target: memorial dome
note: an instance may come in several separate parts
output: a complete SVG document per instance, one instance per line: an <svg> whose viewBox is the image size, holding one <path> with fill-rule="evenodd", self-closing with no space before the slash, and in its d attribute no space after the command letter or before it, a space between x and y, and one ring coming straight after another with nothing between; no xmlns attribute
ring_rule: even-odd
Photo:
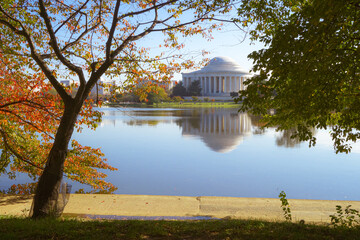
<svg viewBox="0 0 360 240"><path fill-rule="evenodd" d="M221 56L220 57L216 57L210 60L208 64L200 70L193 72L194 73L210 73L225 72L236 73L245 74L249 74L249 72L240 66L236 61L229 57L225 57Z"/></svg>

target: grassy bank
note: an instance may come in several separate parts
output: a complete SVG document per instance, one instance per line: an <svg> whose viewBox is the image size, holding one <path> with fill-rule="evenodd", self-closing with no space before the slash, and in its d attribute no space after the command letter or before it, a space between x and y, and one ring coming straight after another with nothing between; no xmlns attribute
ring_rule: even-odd
<svg viewBox="0 0 360 240"><path fill-rule="evenodd" d="M155 103L152 105L148 105L144 103L132 104L104 104L104 106L115 107L145 107L166 108L238 108L241 106L238 104L233 103L235 102L165 102L161 103Z"/></svg>
<svg viewBox="0 0 360 240"><path fill-rule="evenodd" d="M283 223L248 220L217 220L195 221L139 221L135 220L123 221L102 221L58 220L49 219L33 221L35 220L16 218L0 218L0 239L360 239L360 228L335 228L327 226L322 226L292 223L282 222Z"/></svg>

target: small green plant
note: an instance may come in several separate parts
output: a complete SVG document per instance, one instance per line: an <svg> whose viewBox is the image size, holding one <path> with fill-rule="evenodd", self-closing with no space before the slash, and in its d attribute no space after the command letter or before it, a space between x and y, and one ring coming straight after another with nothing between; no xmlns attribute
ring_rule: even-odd
<svg viewBox="0 0 360 240"><path fill-rule="evenodd" d="M287 199L286 198L286 193L283 191L281 191L279 195L280 200L281 202L281 206L283 211L284 217L286 221L290 221L292 220L291 209L290 211L290 206Z"/></svg>
<svg viewBox="0 0 360 240"><path fill-rule="evenodd" d="M360 223L360 214L358 210L354 209L351 208L351 205L348 205L343 211L342 206L338 205L336 205L336 214L330 215L331 220L331 224L335 227L340 227L338 226L344 227L352 228L354 225L359 225Z"/></svg>

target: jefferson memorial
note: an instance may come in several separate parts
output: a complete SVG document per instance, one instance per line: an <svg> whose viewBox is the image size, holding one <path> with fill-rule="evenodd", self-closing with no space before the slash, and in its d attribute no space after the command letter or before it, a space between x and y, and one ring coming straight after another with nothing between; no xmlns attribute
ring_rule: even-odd
<svg viewBox="0 0 360 240"><path fill-rule="evenodd" d="M192 81L199 80L202 91L202 96L209 96L230 97L230 92L237 92L240 90L244 90L244 86L243 84L244 80L251 78L253 76L248 71L243 68L236 62L232 59L228 57L215 57L204 67L200 70L187 73L182 73L182 79L184 87L187 88L190 86Z"/></svg>

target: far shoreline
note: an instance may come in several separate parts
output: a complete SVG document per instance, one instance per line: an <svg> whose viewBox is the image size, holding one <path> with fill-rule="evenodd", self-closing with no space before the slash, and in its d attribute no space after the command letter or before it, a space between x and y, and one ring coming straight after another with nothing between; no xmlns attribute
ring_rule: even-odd
<svg viewBox="0 0 360 240"><path fill-rule="evenodd" d="M239 109L241 105L242 104L237 104L231 101L215 102L199 102L185 101L183 102L169 102L155 103L150 105L145 103L130 103L132 102L126 103L106 103L101 106L102 107L114 107L112 108L123 107L144 108L228 108Z"/></svg>

